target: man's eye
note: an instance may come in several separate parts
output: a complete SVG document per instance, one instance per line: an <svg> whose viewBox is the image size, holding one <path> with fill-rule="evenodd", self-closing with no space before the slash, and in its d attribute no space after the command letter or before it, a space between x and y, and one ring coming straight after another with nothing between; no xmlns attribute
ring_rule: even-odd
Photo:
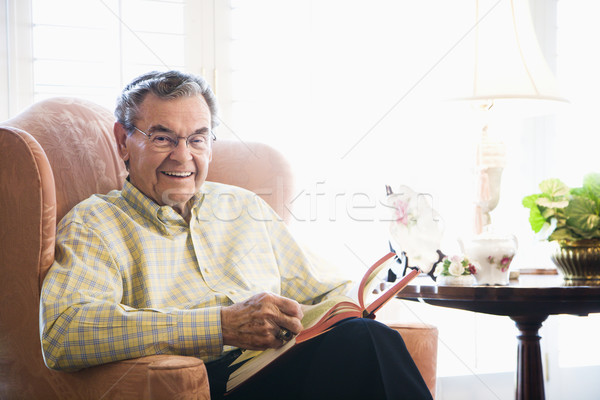
<svg viewBox="0 0 600 400"><path fill-rule="evenodd" d="M203 135L196 135L198 136L193 136L189 138L189 143L193 145L202 144L206 142L206 137Z"/></svg>
<svg viewBox="0 0 600 400"><path fill-rule="evenodd" d="M175 142L174 141L170 136L166 135L157 134L159 135L155 135L151 138L153 139L153 143L157 145L169 145Z"/></svg>

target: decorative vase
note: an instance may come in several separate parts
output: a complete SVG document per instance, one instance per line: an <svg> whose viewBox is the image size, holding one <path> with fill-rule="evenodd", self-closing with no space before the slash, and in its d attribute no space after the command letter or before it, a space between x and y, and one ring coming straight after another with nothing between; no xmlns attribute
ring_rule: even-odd
<svg viewBox="0 0 600 400"><path fill-rule="evenodd" d="M600 284L600 239L590 239L588 240L566 241L559 241L550 257L559 271L567 282L588 283Z"/></svg>
<svg viewBox="0 0 600 400"><path fill-rule="evenodd" d="M476 283L475 279L473 275L462 275L458 276L446 275L439 275L436 280L436 284L440 285L453 286L470 286Z"/></svg>
<svg viewBox="0 0 600 400"><path fill-rule="evenodd" d="M509 268L513 258L517 252L518 244L515 235L504 235L498 234L488 231L469 239L463 240L459 239L459 243L463 252L468 259L477 264L477 270L475 277L478 285L509 285Z"/></svg>

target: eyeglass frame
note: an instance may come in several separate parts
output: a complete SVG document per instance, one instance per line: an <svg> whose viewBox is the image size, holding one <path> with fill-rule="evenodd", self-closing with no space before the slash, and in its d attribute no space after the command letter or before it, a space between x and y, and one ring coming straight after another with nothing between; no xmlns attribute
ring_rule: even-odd
<svg viewBox="0 0 600 400"><path fill-rule="evenodd" d="M178 147L181 138L182 140L184 137L177 136L168 134L166 134L167 136L174 137L174 147L168 147L170 146L165 147L165 153L167 149L168 150L172 151ZM141 133L150 140L155 133L148 133L140 129L136 125L131 125L134 129ZM212 129L208 128L209 133L208 138L211 147L213 141L217 140L216 136ZM197 150L192 147L190 147L189 142L189 138L195 135L202 135L199 133L193 133L185 138L186 148L190 149L190 151ZM153 144L152 140L150 144Z"/></svg>

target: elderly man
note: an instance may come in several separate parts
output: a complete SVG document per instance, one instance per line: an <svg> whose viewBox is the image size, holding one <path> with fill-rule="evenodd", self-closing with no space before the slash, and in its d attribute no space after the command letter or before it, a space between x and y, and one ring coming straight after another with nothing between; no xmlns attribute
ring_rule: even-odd
<svg viewBox="0 0 600 400"><path fill-rule="evenodd" d="M118 150L130 173L121 191L92 196L75 207L58 225L56 259L43 284L41 302L41 336L45 361L49 368L68 371L114 361L155 354L176 354L200 357L206 362L213 399L223 397L231 363L242 349L280 348L289 333L296 334L301 330L302 304L314 304L331 295L347 290L347 282L329 277L312 265L278 216L257 196L239 188L205 181L212 156L213 129L216 125L216 100L204 79L176 71L147 73L126 86L118 101L114 129ZM330 332L306 343L280 362L279 368L266 370L227 396L231 398L431 398L398 333L377 322L359 319L343 322Z"/></svg>

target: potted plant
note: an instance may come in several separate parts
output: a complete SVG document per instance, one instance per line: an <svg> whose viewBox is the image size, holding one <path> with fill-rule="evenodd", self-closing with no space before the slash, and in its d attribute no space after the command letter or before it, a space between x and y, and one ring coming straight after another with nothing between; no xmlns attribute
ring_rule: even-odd
<svg viewBox="0 0 600 400"><path fill-rule="evenodd" d="M600 281L600 173L590 173L584 177L582 187L570 188L558 179L548 179L541 182L539 186L541 193L533 194L525 197L522 202L525 207L530 209L529 221L533 230L540 239L557 242L557 246L551 257L553 261L566 280L591 280Z"/></svg>

